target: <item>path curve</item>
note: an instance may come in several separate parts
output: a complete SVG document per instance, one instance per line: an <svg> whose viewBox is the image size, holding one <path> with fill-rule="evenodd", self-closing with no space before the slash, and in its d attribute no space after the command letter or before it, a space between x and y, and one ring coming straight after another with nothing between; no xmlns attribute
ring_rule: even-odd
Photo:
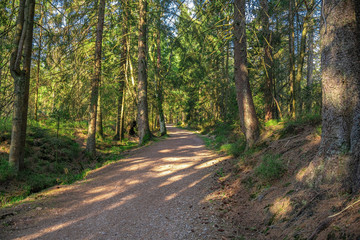
<svg viewBox="0 0 360 240"><path fill-rule="evenodd" d="M64 186L49 193L47 200L16 220L11 231L6 231L0 239L127 239L131 240L138 239L218 239L213 225L201 222L202 203L208 195L215 164L219 161L219 156L206 149L201 139L191 132L173 127L168 125L169 138L152 144L137 151L132 155L114 164L109 165L96 171L88 176L86 180L68 186Z"/></svg>

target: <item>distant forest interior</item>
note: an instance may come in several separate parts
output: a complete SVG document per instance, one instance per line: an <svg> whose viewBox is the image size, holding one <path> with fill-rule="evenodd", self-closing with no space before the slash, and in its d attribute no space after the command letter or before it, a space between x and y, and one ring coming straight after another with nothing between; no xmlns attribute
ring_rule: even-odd
<svg viewBox="0 0 360 240"><path fill-rule="evenodd" d="M232 155L240 171L251 172L251 176L241 180L256 196L284 177L296 183L296 188L305 191L331 191L345 201L334 213L352 203L358 204L360 185L360 0L156 0L1 0L0 7L0 193L1 206L8 206L44 189L57 185L72 183L85 177L89 171L119 160L130 150L158 141L164 141L168 138L167 125L196 131L202 136L207 146L218 153ZM307 203L296 205L295 210L308 208L319 195L307 195ZM314 239L322 230L313 233ZM281 215L277 214L272 221Z"/></svg>

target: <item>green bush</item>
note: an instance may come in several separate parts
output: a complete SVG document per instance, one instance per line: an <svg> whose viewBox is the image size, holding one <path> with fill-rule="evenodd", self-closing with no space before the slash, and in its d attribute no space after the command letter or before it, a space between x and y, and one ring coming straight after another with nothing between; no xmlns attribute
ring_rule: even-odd
<svg viewBox="0 0 360 240"><path fill-rule="evenodd" d="M280 157L280 155L274 155L268 154L263 157L262 161L259 166L255 168L255 174L261 179L265 181L271 181L277 179L278 179L284 174L286 170Z"/></svg>
<svg viewBox="0 0 360 240"><path fill-rule="evenodd" d="M279 124L280 120L276 119L272 119L268 121L265 123L266 128L267 127L272 126L275 126Z"/></svg>
<svg viewBox="0 0 360 240"><path fill-rule="evenodd" d="M40 191L46 188L57 184L56 177L48 174L32 174L34 175L30 175L29 179L27 181L28 186L29 190L29 193L35 193Z"/></svg>

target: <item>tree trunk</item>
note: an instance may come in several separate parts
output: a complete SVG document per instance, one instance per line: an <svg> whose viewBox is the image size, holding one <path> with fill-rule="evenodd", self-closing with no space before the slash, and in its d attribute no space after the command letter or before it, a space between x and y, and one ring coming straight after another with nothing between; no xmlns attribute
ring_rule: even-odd
<svg viewBox="0 0 360 240"><path fill-rule="evenodd" d="M343 176L352 188L354 192L360 190L360 68L358 63L360 62L360 50L359 46L360 38L359 24L360 16L360 2L353 0L327 0L323 2L321 37L321 48L322 56L321 60L322 74L322 90L323 94L322 99L322 138L319 151L324 158L325 164L324 169L326 177L332 177L338 181L338 170L345 166L345 172ZM344 154L349 156L348 162L344 162ZM331 174L336 176L328 176Z"/></svg>
<svg viewBox="0 0 360 240"><path fill-rule="evenodd" d="M33 30L34 16L35 0L21 0L17 20L15 38L14 42L15 48L11 55L10 66L10 70L11 74L14 79L14 107L12 129L11 141L9 158L9 162L18 171L23 169L24 165L24 152L26 136L27 120L28 109L29 89L30 76L31 60L32 48ZM23 60L22 70L20 65Z"/></svg>
<svg viewBox="0 0 360 240"><path fill-rule="evenodd" d="M99 83L99 87L100 87L98 94L97 114L97 124L96 122L97 130L97 135L102 139L104 138L103 125L102 105L101 100L102 95L101 90L101 83Z"/></svg>
<svg viewBox="0 0 360 240"><path fill-rule="evenodd" d="M314 65L313 60L314 52L313 48L314 42L314 31L313 26L314 25L310 24L309 29L308 50L307 69L307 75L306 94L306 109L307 113L310 113L311 112L312 100L312 95L313 75Z"/></svg>
<svg viewBox="0 0 360 240"><path fill-rule="evenodd" d="M124 104L125 104L124 100L126 79L127 73L126 74L127 69L128 47L128 40L127 42L128 36L128 10L127 1L129 0L123 0L122 3L122 11L123 9L122 16L123 16L122 20L123 24L122 26L123 30L122 47L120 61L120 71L119 82L118 103L118 107L116 129L116 135L114 136L114 140L123 140L124 133L123 129L124 117Z"/></svg>
<svg viewBox="0 0 360 240"><path fill-rule="evenodd" d="M42 31L43 31L42 27L40 27L39 40L39 46L37 64L36 78L35 93L35 101L34 106L35 104L34 111L34 117L35 121L38 121L38 100L40 81L40 70L41 60L42 42ZM41 24L42 20L42 12L40 9L40 14L41 16L39 21ZM41 7L40 7L41 9L43 8Z"/></svg>
<svg viewBox="0 0 360 240"><path fill-rule="evenodd" d="M242 130L246 138L248 148L251 147L255 144L259 137L259 125L258 120L256 114L251 91L248 77L247 60L246 26L245 23L245 0L234 0L234 63L235 67L234 71L237 99L239 110L241 125Z"/></svg>
<svg viewBox="0 0 360 240"><path fill-rule="evenodd" d="M306 15L304 19L301 35L300 46L298 58L297 70L295 82L296 82L296 92L295 96L296 100L296 114L297 116L301 115L302 109L301 88L301 83L303 75L303 69L305 57L306 43L306 39L308 32L311 19L312 12L312 8L314 4L314 0L311 0L309 6L308 8L307 6L307 11Z"/></svg>
<svg viewBox="0 0 360 240"><path fill-rule="evenodd" d="M142 145L152 137L150 132L148 114L147 91L147 16L146 18L147 12L147 0L139 0L139 28L138 49L139 53L138 54L138 117L139 139L139 144Z"/></svg>
<svg viewBox="0 0 360 240"><path fill-rule="evenodd" d="M94 73L91 84L90 111L89 109L90 117L88 131L87 145L86 148L87 152L94 156L96 153L96 129L97 107L98 97L99 85L101 74L101 58L102 44L103 30L105 10L105 0L100 0L99 4L97 30L96 34L95 51Z"/></svg>
<svg viewBox="0 0 360 240"><path fill-rule="evenodd" d="M296 101L295 94L296 96L295 75L295 66L294 45L294 37L295 39L294 32L294 4L294 0L289 0L289 75L290 95L290 114L293 119L296 117Z"/></svg>
<svg viewBox="0 0 360 240"><path fill-rule="evenodd" d="M167 132L166 127L165 118L163 108L163 92L161 70L161 37L160 33L161 21L161 10L160 1L157 2L158 6L157 27L156 39L157 47L157 60L156 69L157 89L157 107L159 112L159 116L160 134L162 136L166 135Z"/></svg>
<svg viewBox="0 0 360 240"><path fill-rule="evenodd" d="M260 0L261 10L261 17L264 41L263 45L264 51L264 67L266 76L265 77L264 99L265 101L265 121L267 121L274 118L274 106L275 108L273 93L272 94L273 86L273 76L272 72L273 64L272 48L271 43L271 33L269 27L269 13L268 0Z"/></svg>
<svg viewBox="0 0 360 240"><path fill-rule="evenodd" d="M123 141L124 139L124 130L125 114L125 100L126 92L124 89L122 97L121 111L120 120L120 131L119 129L120 135L120 139L118 140Z"/></svg>

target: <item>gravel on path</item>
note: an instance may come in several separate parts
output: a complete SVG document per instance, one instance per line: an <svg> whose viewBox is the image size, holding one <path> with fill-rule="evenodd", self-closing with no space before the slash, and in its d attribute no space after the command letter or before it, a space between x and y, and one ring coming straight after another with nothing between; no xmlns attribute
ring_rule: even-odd
<svg viewBox="0 0 360 240"><path fill-rule="evenodd" d="M201 139L191 132L173 127L168 125L169 138L154 143L135 152L130 156L115 163L104 167L88 175L86 180L78 182L69 186L63 186L49 195L49 199L23 216L19 217L9 231L2 232L5 236L0 235L0 239L152 239L156 240L187 239L222 239L214 226L219 226L218 219L210 214L204 216L204 209L203 205L210 190L215 164L222 160L219 156L206 149Z"/></svg>

